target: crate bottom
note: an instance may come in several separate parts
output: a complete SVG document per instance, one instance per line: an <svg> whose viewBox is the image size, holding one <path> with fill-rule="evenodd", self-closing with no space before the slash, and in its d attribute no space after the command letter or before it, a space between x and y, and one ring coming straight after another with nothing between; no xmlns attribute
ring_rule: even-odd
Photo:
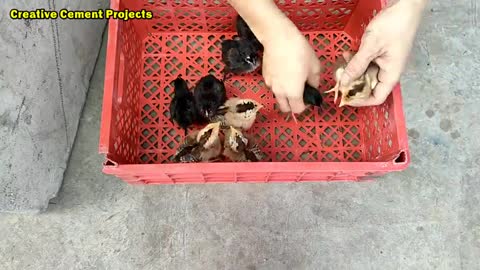
<svg viewBox="0 0 480 270"><path fill-rule="evenodd" d="M186 79L191 87L203 76L209 73L221 78L223 67L221 60L220 43L222 39L231 37L234 33L198 33L158 33L148 36L144 41L143 66L140 102L140 124L138 144L138 162L142 164L171 163L176 149L183 138L183 130L170 122L168 109L173 93L172 81L180 74ZM266 88L259 70L252 74L231 77L226 81L227 95L256 99L266 106L257 117L257 121L248 133L257 135L262 150L268 155L267 161L329 162L360 161L365 159L363 148L363 125L359 116L362 110L350 107L339 108L333 104L332 95L324 97L324 103L320 111L309 109L298 117L298 125L291 119L287 121L278 109L271 91ZM320 91L323 92L333 86L332 68L336 58L345 50L352 48L352 41L345 33L334 31L320 31L318 32L306 32L305 35L316 50L324 68L321 77Z"/></svg>

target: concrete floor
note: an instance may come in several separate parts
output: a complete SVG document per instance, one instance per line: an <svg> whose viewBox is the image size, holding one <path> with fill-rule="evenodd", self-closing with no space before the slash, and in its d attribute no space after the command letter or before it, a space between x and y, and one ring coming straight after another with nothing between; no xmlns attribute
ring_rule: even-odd
<svg viewBox="0 0 480 270"><path fill-rule="evenodd" d="M404 96L413 163L405 172L388 175L375 182L361 183L244 184L165 186L131 186L101 173L102 158L97 153L104 67L102 57L94 76L72 155L59 196L52 201L48 211L39 215L0 215L0 269L386 269L479 269L480 245L480 147L478 142L480 105L479 68L480 43L475 2L466 1L433 1L419 35L414 51L414 57L403 78Z"/></svg>

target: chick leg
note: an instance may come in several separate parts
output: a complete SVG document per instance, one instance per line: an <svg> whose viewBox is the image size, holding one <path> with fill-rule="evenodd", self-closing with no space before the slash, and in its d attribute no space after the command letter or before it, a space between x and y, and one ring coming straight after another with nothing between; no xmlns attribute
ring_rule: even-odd
<svg viewBox="0 0 480 270"><path fill-rule="evenodd" d="M296 124L298 124L298 122L294 113L292 112L291 114L293 119Z"/></svg>
<svg viewBox="0 0 480 270"><path fill-rule="evenodd" d="M338 81L335 86L331 89L327 91L325 91L325 93L329 93L334 92L335 94L334 99L334 103L336 103L336 101L338 98L339 87L340 83Z"/></svg>
<svg viewBox="0 0 480 270"><path fill-rule="evenodd" d="M227 67L224 67L223 72L223 77L222 81L224 82L231 77L232 77L232 75L230 71Z"/></svg>
<svg viewBox="0 0 480 270"><path fill-rule="evenodd" d="M298 122L294 113L293 112L289 114L288 113L285 119L286 123L287 122L291 119L289 118L292 117L295 123L298 124Z"/></svg>

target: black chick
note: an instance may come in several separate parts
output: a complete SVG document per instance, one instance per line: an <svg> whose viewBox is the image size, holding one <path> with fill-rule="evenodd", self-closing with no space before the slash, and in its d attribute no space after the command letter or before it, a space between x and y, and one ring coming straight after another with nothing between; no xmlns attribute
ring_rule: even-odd
<svg viewBox="0 0 480 270"><path fill-rule="evenodd" d="M173 81L174 89L174 96L171 102L169 107L170 113L170 120L176 122L179 126L185 130L185 136L187 133L188 127L192 125L196 120L196 115L195 104L193 94L189 91L188 86L185 80L179 76Z"/></svg>
<svg viewBox="0 0 480 270"><path fill-rule="evenodd" d="M207 75L199 80L194 90L194 97L196 109L199 117L196 121L203 122L208 121L215 116L217 109L224 104L227 99L226 93L226 89L224 83L212 75Z"/></svg>
<svg viewBox="0 0 480 270"><path fill-rule="evenodd" d="M258 40L245 21L239 14L236 19L236 30L240 38L251 42L255 49L255 50L259 51L263 51L263 46Z"/></svg>
<svg viewBox="0 0 480 270"><path fill-rule="evenodd" d="M256 70L261 64L261 60L255 47L253 43L245 39L237 37L232 40L222 40L222 60L225 64L224 75L224 81L228 73L239 74L243 74L252 72Z"/></svg>
<svg viewBox="0 0 480 270"><path fill-rule="evenodd" d="M307 83L305 83L305 85L303 95L303 100L304 104L308 107L312 106L320 108L323 102L323 99L321 93L315 88L311 86ZM288 121L291 116L296 123L298 121L297 120L294 113L292 112L289 116L288 114L284 121Z"/></svg>
<svg viewBox="0 0 480 270"><path fill-rule="evenodd" d="M303 102L304 102L306 106L313 106L320 107L323 101L322 95L321 94L318 90L311 86L307 83L305 83L305 86L303 96Z"/></svg>

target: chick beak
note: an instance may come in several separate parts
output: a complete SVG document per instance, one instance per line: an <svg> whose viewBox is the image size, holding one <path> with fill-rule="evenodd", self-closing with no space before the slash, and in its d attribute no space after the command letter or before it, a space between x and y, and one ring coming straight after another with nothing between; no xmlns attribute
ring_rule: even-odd
<svg viewBox="0 0 480 270"><path fill-rule="evenodd" d="M339 106L340 107L342 107L347 104L346 103L344 100L344 99L341 99Z"/></svg>

